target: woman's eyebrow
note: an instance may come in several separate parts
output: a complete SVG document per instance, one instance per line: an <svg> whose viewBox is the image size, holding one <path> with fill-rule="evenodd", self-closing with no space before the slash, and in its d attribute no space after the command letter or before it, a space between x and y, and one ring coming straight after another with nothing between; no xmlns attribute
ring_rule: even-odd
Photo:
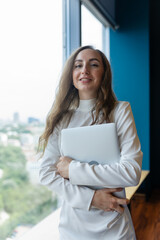
<svg viewBox="0 0 160 240"><path fill-rule="evenodd" d="M96 61L100 62L100 60L96 58L92 58L88 60L91 61Z"/></svg>
<svg viewBox="0 0 160 240"><path fill-rule="evenodd" d="M96 58L92 58L88 60L91 61L96 61L100 62L100 60ZM82 62L84 61L80 59L76 59L75 62L79 61L77 62Z"/></svg>
<svg viewBox="0 0 160 240"><path fill-rule="evenodd" d="M80 59L76 59L78 60L75 60L75 62L79 61L80 62L84 61Z"/></svg>

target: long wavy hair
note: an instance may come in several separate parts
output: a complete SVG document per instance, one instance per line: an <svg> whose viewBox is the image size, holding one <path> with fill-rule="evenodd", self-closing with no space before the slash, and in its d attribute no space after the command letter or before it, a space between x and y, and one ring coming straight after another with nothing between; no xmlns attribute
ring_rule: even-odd
<svg viewBox="0 0 160 240"><path fill-rule="evenodd" d="M93 120L92 125L97 123L102 123L109 120L109 115L113 109L117 100L115 95L112 89L112 76L110 64L104 53L97 49L95 49L91 46L84 46L79 48L70 56L65 65L60 79L58 90L56 95L55 100L47 117L45 130L39 139L39 145L38 149L42 149L44 154L45 147L46 148L49 137L52 133L55 127L64 117L71 118L74 109L78 108L79 102L79 97L78 90L74 87L72 74L75 60L78 54L82 51L86 49L90 49L98 52L102 59L104 70L104 72L102 80L101 85L97 93L96 103L94 109L92 110L92 116ZM99 122L99 115L101 112L101 121ZM93 114L94 110L95 114Z"/></svg>

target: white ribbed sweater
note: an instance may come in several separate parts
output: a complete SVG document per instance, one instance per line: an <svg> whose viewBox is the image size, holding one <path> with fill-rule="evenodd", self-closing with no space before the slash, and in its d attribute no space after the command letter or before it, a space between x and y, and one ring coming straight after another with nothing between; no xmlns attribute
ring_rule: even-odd
<svg viewBox="0 0 160 240"><path fill-rule="evenodd" d="M133 116L129 102L119 102L110 115L111 122L115 122L116 124L121 154L120 162L110 165L95 165L94 167L86 163L81 163L74 160L69 164L69 180L63 179L56 171L56 163L61 155L60 148L60 139L61 131L67 124L63 121L56 127L53 133L50 137L41 163L39 175L40 177L40 182L48 187L53 191L58 193L63 199L59 228L61 240L118 240L122 239L127 240L135 239L135 235L130 214L126 206L124 213L120 214L116 212L105 212L96 208L92 208L91 203L94 194L94 190L90 189L85 185L96 185L108 187L122 187L133 186L138 184L141 174L142 155L140 143L138 138ZM81 100L79 107L75 110L69 123L67 128L82 126L86 126L92 124L92 118L91 111L95 103L95 99L89 100Z"/></svg>

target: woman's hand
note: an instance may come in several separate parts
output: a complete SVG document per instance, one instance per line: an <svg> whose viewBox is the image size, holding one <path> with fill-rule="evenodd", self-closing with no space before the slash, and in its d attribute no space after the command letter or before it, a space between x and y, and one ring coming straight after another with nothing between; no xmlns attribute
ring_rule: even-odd
<svg viewBox="0 0 160 240"><path fill-rule="evenodd" d="M125 208L121 205L125 205L129 203L129 201L128 199L124 199L118 198L114 196L113 195L114 192L122 191L122 188L111 188L109 189L104 189L96 190L92 200L91 205L99 209L101 209L105 211L116 211L120 213L123 213L124 209Z"/></svg>
<svg viewBox="0 0 160 240"><path fill-rule="evenodd" d="M63 156L65 157L60 157L58 162L57 165L57 170L60 175L64 178L68 179L69 177L69 165L72 160L71 158L67 157Z"/></svg>

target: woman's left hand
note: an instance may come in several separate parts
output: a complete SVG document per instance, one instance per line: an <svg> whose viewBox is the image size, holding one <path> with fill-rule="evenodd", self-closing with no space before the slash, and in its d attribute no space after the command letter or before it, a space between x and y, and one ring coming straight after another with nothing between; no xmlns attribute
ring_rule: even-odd
<svg viewBox="0 0 160 240"><path fill-rule="evenodd" d="M64 178L68 179L69 177L69 165L72 160L71 158L67 157L63 156L65 157L60 157L58 162L57 165L57 170L60 175Z"/></svg>

